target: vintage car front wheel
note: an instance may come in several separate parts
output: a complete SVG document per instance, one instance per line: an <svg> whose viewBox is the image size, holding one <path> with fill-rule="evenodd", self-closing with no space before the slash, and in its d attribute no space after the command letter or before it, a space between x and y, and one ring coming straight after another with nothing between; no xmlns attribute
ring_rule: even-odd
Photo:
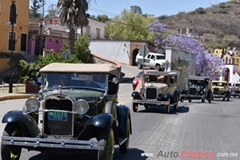
<svg viewBox="0 0 240 160"><path fill-rule="evenodd" d="M114 133L112 128L110 129L109 130L107 134L105 133L107 132L102 132L100 135L100 140L105 140L106 142L104 146L104 150L102 152L102 150L98 152L98 160L111 160L113 159L114 151Z"/></svg>
<svg viewBox="0 0 240 160"><path fill-rule="evenodd" d="M22 148L18 146L14 146L1 144L1 152L2 160L19 160L21 155L21 152ZM18 137L22 136L21 131L20 125L19 125L16 123L8 123L5 128L3 132L3 136L14 136L12 137L16 136Z"/></svg>
<svg viewBox="0 0 240 160"><path fill-rule="evenodd" d="M120 152L124 153L127 152L129 146L130 136L130 120L129 115L126 122L126 136L127 140L121 145L120 146Z"/></svg>
<svg viewBox="0 0 240 160"><path fill-rule="evenodd" d="M165 111L166 113L170 113L170 99L169 97L168 103L165 107Z"/></svg>
<svg viewBox="0 0 240 160"><path fill-rule="evenodd" d="M138 108L138 104L134 103L133 104L132 109L133 107L133 112L137 112Z"/></svg>

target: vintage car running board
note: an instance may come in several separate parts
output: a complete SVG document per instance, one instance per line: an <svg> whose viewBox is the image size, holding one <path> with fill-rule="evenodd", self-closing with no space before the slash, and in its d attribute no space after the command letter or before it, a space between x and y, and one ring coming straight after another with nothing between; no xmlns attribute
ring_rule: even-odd
<svg viewBox="0 0 240 160"><path fill-rule="evenodd" d="M34 138L16 137L2 136L2 144L9 145L21 146L26 147L33 147L56 148L77 149L96 150L104 150L104 146L106 142L106 141L95 142L95 141L74 140L55 139L38 138Z"/></svg>

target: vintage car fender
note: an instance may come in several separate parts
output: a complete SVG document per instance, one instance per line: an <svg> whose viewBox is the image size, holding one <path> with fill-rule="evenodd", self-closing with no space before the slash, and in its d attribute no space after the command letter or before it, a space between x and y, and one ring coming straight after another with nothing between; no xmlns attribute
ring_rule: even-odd
<svg viewBox="0 0 240 160"><path fill-rule="evenodd" d="M110 128L112 126L114 119L112 114L106 113L101 113L103 114L99 114L95 116L88 120L90 121L86 122L85 126L88 127L86 126L92 125L96 127L103 128Z"/></svg>
<svg viewBox="0 0 240 160"><path fill-rule="evenodd" d="M117 115L119 124L118 129L118 133L120 137L126 137L126 124L128 117L130 120L130 133L132 133L132 128L131 121L130 112L129 108L123 105L119 106L117 106Z"/></svg>
<svg viewBox="0 0 240 160"><path fill-rule="evenodd" d="M15 111L10 111L6 113L2 119L2 123L12 123L17 122L21 124L26 127L29 133L27 133L27 131L26 130L26 134L29 134L34 137L35 136L37 136L40 132L40 131L36 122L33 118L29 115L24 114L22 111L14 110ZM25 136L29 136L30 135L25 135Z"/></svg>
<svg viewBox="0 0 240 160"><path fill-rule="evenodd" d="M166 101L170 98L171 98L171 94L170 93L166 93L166 94L163 95L165 96L162 96L161 100Z"/></svg>
<svg viewBox="0 0 240 160"><path fill-rule="evenodd" d="M142 98L139 92L135 91L133 91L132 95L133 99L142 99Z"/></svg>

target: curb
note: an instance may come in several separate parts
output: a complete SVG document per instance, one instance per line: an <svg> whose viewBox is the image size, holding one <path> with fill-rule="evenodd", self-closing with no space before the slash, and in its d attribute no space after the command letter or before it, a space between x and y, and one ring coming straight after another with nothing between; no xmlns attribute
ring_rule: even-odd
<svg viewBox="0 0 240 160"><path fill-rule="evenodd" d="M0 97L0 101L8 100L15 99L23 99L33 97L37 97L37 94L21 94L17 95L18 94L14 95L8 95Z"/></svg>

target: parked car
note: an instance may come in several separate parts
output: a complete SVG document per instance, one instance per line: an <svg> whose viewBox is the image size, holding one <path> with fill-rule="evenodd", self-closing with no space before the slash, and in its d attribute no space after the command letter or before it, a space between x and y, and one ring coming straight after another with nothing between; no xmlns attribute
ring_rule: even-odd
<svg viewBox="0 0 240 160"><path fill-rule="evenodd" d="M199 76L189 76L188 79L188 83L187 98L189 102L196 99L200 99L203 104L207 98L209 103L211 103L212 97L212 91L210 87L210 82L211 84L209 77Z"/></svg>
<svg viewBox="0 0 240 160"><path fill-rule="evenodd" d="M134 112L137 112L139 104L140 105L144 105L145 109L147 110L152 106L163 106L165 110L165 112L169 113L170 111L170 106L173 105L175 110L177 110L178 106L179 96L180 95L178 89L176 88L177 78L178 76L176 72L167 72L151 71L147 71L143 74L144 78L144 81L142 87L138 90L133 91L132 95L133 99L133 105L132 107Z"/></svg>
<svg viewBox="0 0 240 160"><path fill-rule="evenodd" d="M143 67L153 69L160 71L164 71L166 66L166 58L164 54L158 53L149 52L143 59L143 56L139 53L137 54L136 59L137 67L138 69L142 69Z"/></svg>
<svg viewBox="0 0 240 160"><path fill-rule="evenodd" d="M225 81L213 80L212 83L212 89L213 93L212 100L214 100L214 98L222 98L223 100L224 102L226 98L228 102L230 97L230 92L228 88L228 84L227 81Z"/></svg>
<svg viewBox="0 0 240 160"><path fill-rule="evenodd" d="M232 82L231 84L230 82L229 89L230 93L232 97L239 97L240 99L240 82Z"/></svg>
<svg viewBox="0 0 240 160"><path fill-rule="evenodd" d="M46 153L70 153L95 152L98 158L102 160L113 158L115 144L119 146L121 152L126 152L128 148L130 135L132 132L130 111L127 106L117 105L119 83L118 82L120 71L114 65L108 64L79 64L57 63L53 63L43 67L40 71L42 78L42 86L37 98L31 98L27 99L22 110L17 110L11 111L5 114L2 120L3 123L6 123L3 133L1 145L1 152L2 160L18 159L20 158L22 148L40 151Z"/></svg>

